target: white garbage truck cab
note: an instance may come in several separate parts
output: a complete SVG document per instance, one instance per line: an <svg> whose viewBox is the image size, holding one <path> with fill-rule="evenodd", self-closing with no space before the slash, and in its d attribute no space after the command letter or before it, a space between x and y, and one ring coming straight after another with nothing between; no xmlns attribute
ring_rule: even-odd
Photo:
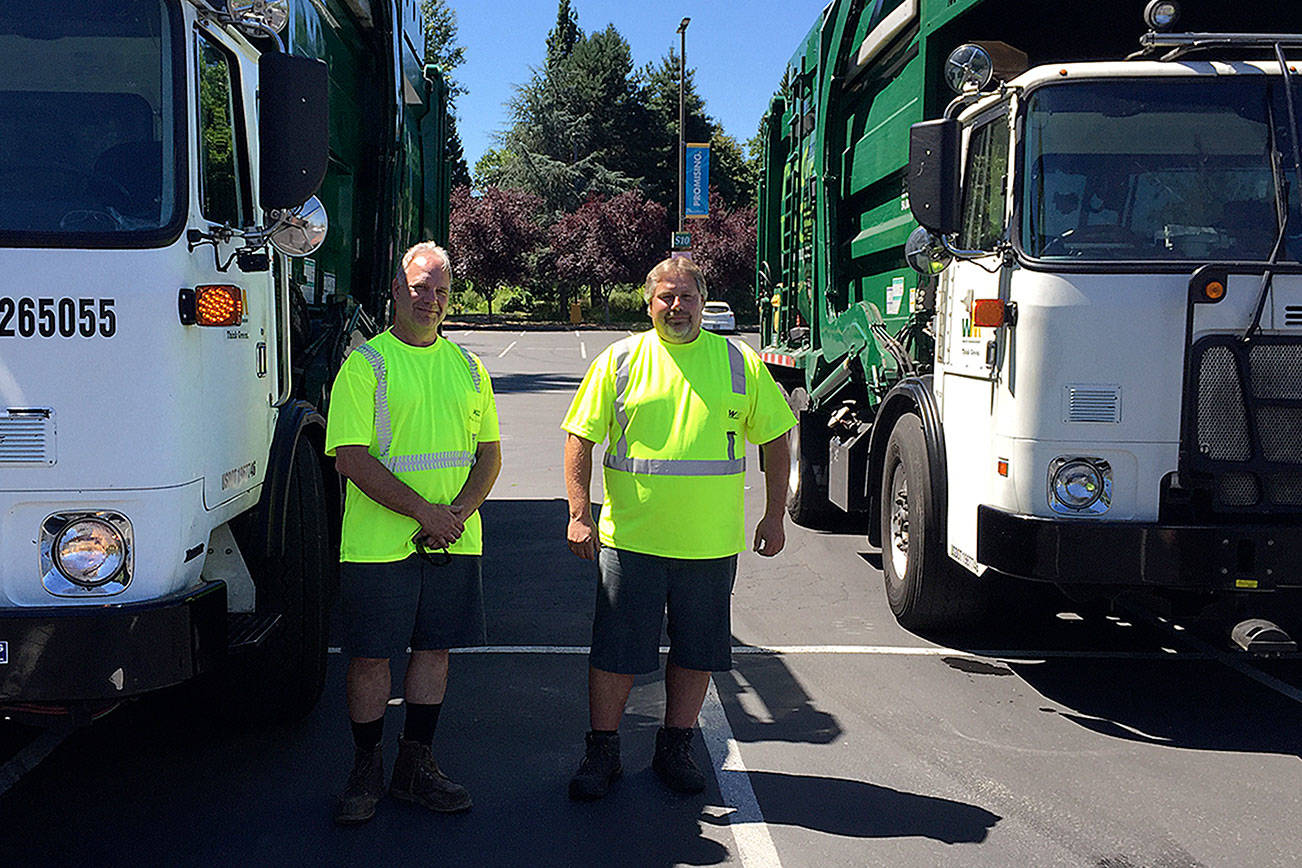
<svg viewBox="0 0 1302 868"><path fill-rule="evenodd" d="M910 207L922 226L909 243L910 263L935 279L934 429L943 458L943 512L934 513L934 530L953 565L920 577L910 559L908 507L892 509L887 494L897 487L903 503L925 483L888 456L882 472L882 532L889 586L894 574L901 602L938 615L987 569L1079 589L1190 594L1203 600L1234 599L1244 615L1274 592L1302 586L1302 397L1302 94L1297 73L1302 37L1264 34L1171 34L1153 31L1146 38L1147 60L1040 65L983 92L992 60L980 45L958 50L952 66L968 88L943 119L912 127ZM1280 626L1254 617L1234 633L1243 648L1266 653L1294 647Z"/></svg>
<svg viewBox="0 0 1302 868"><path fill-rule="evenodd" d="M362 287L321 289L314 258L327 232L323 205L312 193L351 156L335 139L385 139L371 150L380 165L394 164L406 109L441 105L441 92L409 68L414 3L202 2L198 0L74 0L64 3L20 2L0 6L0 378L0 707L83 719L123 699L208 674L232 716L271 719L304 714L320 695L325 670L328 608L336 580L338 481L320 456L324 425L317 395L294 388L316 312L350 307L356 328ZM342 228L334 242L353 265L369 255L376 287L399 241L391 229L359 225L336 178L329 209ZM379 71L349 93L351 69L336 63L343 45ZM356 124L363 110L339 103L340 96L384 107L392 124Z"/></svg>

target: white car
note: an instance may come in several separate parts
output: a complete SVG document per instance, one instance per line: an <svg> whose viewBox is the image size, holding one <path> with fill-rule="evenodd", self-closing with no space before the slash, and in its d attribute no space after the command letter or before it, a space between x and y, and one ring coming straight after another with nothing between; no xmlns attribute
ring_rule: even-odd
<svg viewBox="0 0 1302 868"><path fill-rule="evenodd" d="M720 301L707 301L704 306L702 318L702 327L707 330L718 332L726 332L730 333L736 331L736 324L734 315L728 303Z"/></svg>

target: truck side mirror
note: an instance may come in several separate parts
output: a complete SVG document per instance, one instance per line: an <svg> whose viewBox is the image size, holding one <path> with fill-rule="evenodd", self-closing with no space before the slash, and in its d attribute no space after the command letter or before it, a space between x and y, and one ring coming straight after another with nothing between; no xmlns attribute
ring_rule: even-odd
<svg viewBox="0 0 1302 868"><path fill-rule="evenodd" d="M325 176L328 152L328 67L323 61L275 52L262 55L259 64L260 184L260 206L266 210L287 210L300 206L316 191Z"/></svg>
<svg viewBox="0 0 1302 868"><path fill-rule="evenodd" d="M908 180L908 192L911 211L920 224L938 235L948 235L959 231L961 220L961 202L959 185L960 165L960 139L958 122L950 118L913 124L910 130L910 156Z"/></svg>

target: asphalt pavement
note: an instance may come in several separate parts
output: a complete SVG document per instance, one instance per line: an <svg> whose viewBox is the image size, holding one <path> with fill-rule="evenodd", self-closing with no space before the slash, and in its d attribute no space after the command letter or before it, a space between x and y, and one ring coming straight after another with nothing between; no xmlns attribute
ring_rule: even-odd
<svg viewBox="0 0 1302 868"><path fill-rule="evenodd" d="M448 335L480 355L494 377L503 434L504 471L484 512L489 648L456 654L434 750L446 772L469 787L476 805L465 815L437 816L389 798L369 825L338 830L329 817L352 755L342 697L344 660L332 654L326 695L313 713L296 725L242 733L202 718L178 691L138 701L69 736L0 795L0 865L661 865L824 866L1257 866L1302 864L1294 839L1302 814L1297 785L1302 751L1302 680L1295 661L1259 666L1172 624L1083 610L1040 588L1013 586L990 628L941 643L902 630L891 617L882 590L879 555L852 524L823 533L788 525L788 548L774 560L743 552L734 600L735 669L716 676L701 721L698 761L712 769L707 792L692 798L667 793L647 768L663 702L660 676L638 678L623 727L625 776L603 802L575 805L564 794L586 730L585 671L596 571L566 549L559 422L589 361L624 332L451 330ZM764 485L750 448L748 525L760 515ZM396 696L385 731L392 746L403 716Z"/></svg>

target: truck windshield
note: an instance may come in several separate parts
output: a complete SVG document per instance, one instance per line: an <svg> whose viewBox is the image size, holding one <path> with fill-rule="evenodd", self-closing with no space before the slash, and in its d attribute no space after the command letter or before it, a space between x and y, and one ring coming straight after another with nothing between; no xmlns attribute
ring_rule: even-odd
<svg viewBox="0 0 1302 868"><path fill-rule="evenodd" d="M165 0L5 0L0 6L0 245L141 246L174 236L184 205L183 173L178 171L184 139L177 129L184 117L175 104L183 97L184 51L175 9Z"/></svg>
<svg viewBox="0 0 1302 868"><path fill-rule="evenodd" d="M1125 80L1047 86L1031 93L1027 106L1021 242L1025 253L1036 259L1076 261L1148 261L1268 260L1278 231L1275 201L1277 175L1289 193L1289 231L1280 260L1297 261L1302 250L1302 229L1283 86L1277 76L1245 75L1232 78ZM1271 168L1274 150L1279 170Z"/></svg>

